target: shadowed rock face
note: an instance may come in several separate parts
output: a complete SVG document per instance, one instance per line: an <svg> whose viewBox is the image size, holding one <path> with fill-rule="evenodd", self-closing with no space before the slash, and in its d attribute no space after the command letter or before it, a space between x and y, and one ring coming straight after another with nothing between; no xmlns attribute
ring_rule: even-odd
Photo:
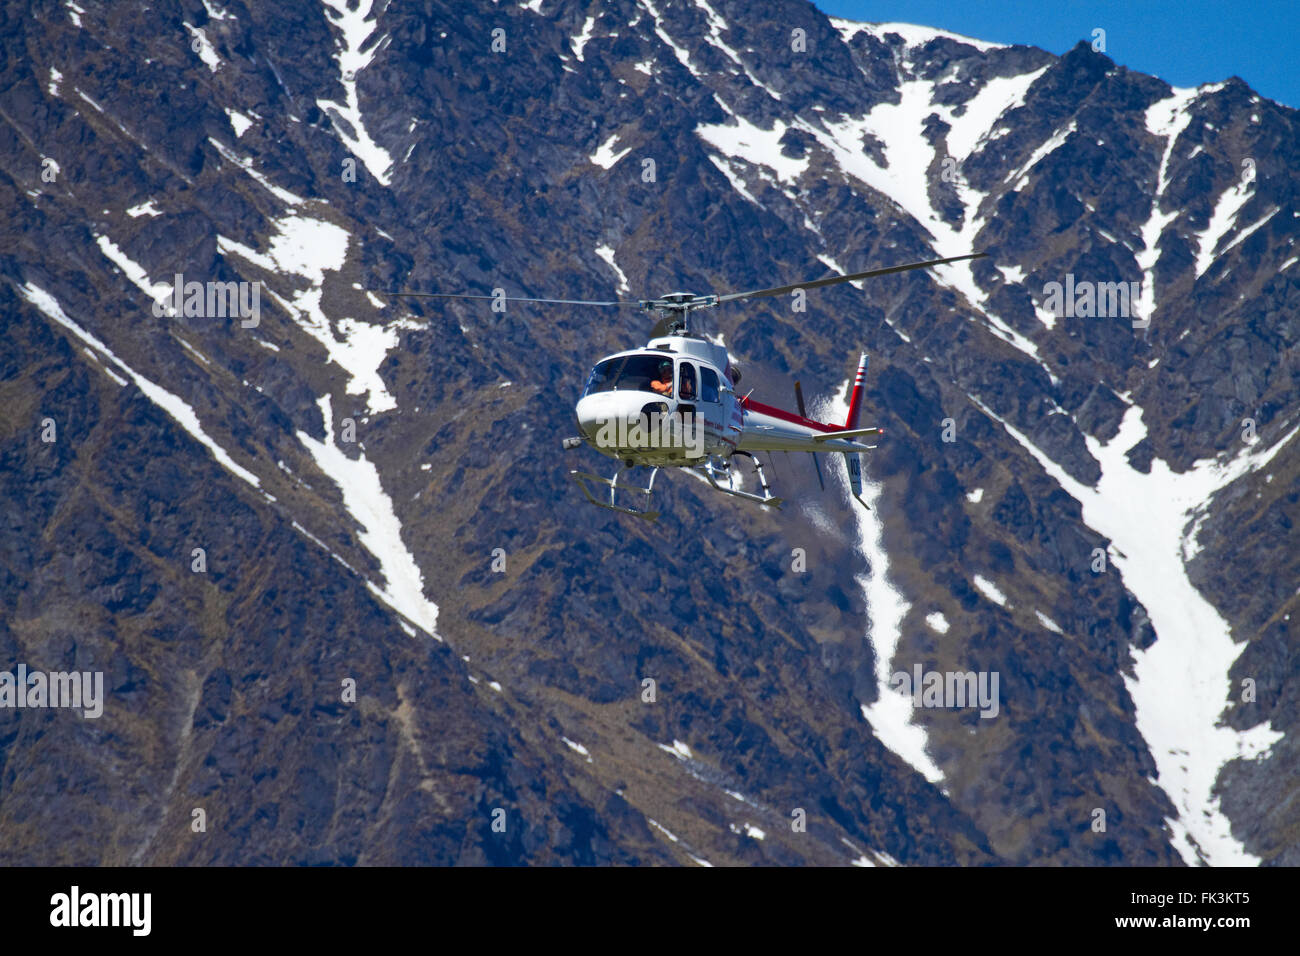
<svg viewBox="0 0 1300 956"><path fill-rule="evenodd" d="M990 47L916 28L852 28L799 3L633 3L566 5L361 9L213 3L47 7L29 17L1 14L0 259L0 670L103 671L106 705L98 720L63 709L0 708L0 863L287 864L1171 864L1232 855L1296 866L1297 441L1297 116L1238 81L1182 92L1079 46L1060 58L1031 47ZM389 305L368 288L601 299L744 289L975 250L991 254L973 265L809 292L805 312L783 299L728 305L712 316L757 399L785 406L799 378L814 405L837 397L862 348L873 355L864 420L887 431L866 467L879 523L861 524L828 456L824 494L808 461L776 455L769 476L790 505L775 513L718 495L683 472L656 479L663 517L652 526L586 506L563 472L599 466L592 451L560 452L588 369L603 355L643 343L651 322L635 311L413 299ZM999 711L923 706L911 715L943 780L930 784L879 718L890 672L998 672ZM261 282L258 316L169 315L152 300L178 274L196 283ZM1212 726L1221 711L1224 733L1271 727L1282 740L1183 794L1169 748L1217 769ZM1177 670L1135 668L1133 654L1165 643L1209 679L1210 710ZM1162 525L1156 518L1199 461L1242 457L1234 481L1203 481ZM1219 615L1238 646L1226 656L1197 651ZM1174 743L1151 728L1152 700L1179 716ZM1091 315L1119 283L1139 283L1138 300ZM1067 314L1048 313L1052 282L1080 291ZM1196 828L1215 795L1227 837ZM1187 592L1209 603L1200 616L1176 617Z"/></svg>

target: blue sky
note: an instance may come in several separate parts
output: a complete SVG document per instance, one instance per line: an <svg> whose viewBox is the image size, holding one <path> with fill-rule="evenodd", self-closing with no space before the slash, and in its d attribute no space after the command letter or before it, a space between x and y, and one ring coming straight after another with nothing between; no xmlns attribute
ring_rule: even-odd
<svg viewBox="0 0 1300 956"><path fill-rule="evenodd" d="M1082 39L1091 42L1093 28L1105 29L1106 56L1131 69L1155 75L1176 86L1193 86L1238 75L1262 95L1300 109L1300 0L1084 0L818 0L812 0L818 8L833 16L872 22L901 21L937 27L989 41L1032 44L1060 55Z"/></svg>

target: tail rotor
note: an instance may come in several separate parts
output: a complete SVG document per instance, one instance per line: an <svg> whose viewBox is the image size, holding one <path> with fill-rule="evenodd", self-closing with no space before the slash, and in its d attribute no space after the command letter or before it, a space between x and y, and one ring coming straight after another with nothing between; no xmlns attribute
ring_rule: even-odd
<svg viewBox="0 0 1300 956"><path fill-rule="evenodd" d="M806 408L801 386L801 382L796 381L794 386L797 402L798 411L801 417L807 418ZM825 488L823 477L816 454L809 453L815 466L821 488L824 492Z"/></svg>

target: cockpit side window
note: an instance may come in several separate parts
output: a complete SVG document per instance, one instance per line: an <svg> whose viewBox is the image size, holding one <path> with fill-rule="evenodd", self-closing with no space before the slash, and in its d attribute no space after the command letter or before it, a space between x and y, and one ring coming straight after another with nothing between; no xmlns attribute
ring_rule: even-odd
<svg viewBox="0 0 1300 956"><path fill-rule="evenodd" d="M705 402L716 403L720 401L718 376L713 369L703 367L701 371L702 383L701 400Z"/></svg>
<svg viewBox="0 0 1300 956"><path fill-rule="evenodd" d="M698 392L696 385L696 369L690 362L681 362L679 368L679 398L683 401L693 401L697 398Z"/></svg>

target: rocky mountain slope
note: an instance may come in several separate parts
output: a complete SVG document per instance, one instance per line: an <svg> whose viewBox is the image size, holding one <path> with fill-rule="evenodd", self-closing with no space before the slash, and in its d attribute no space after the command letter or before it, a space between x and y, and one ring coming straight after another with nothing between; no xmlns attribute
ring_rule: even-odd
<svg viewBox="0 0 1300 956"><path fill-rule="evenodd" d="M1238 78L1185 90L1125 69L1083 43L1063 56L910 26L834 22L803 2L422 3L181 2L149 7L52 1L0 12L0 277L0 500L0 668L104 671L107 702L98 720L57 709L0 709L0 862L13 863L1299 864L1296 642L1300 383L1296 111L1257 96ZM980 249L988 260L809 293L804 313L786 299L722 307L715 323L758 399L791 407L795 379L832 416L861 348L873 356L866 415L888 433L868 465L870 513L796 457L772 461L787 508L773 513L718 495L686 474L659 477L664 517L650 525L589 507L564 474L596 455L559 450L588 369L600 356L644 342L647 317L627 311L380 298L376 288L599 299L750 288ZM998 674L998 709L914 706L890 681L915 669ZM246 283L241 314L170 298L177 274L187 283Z"/></svg>

